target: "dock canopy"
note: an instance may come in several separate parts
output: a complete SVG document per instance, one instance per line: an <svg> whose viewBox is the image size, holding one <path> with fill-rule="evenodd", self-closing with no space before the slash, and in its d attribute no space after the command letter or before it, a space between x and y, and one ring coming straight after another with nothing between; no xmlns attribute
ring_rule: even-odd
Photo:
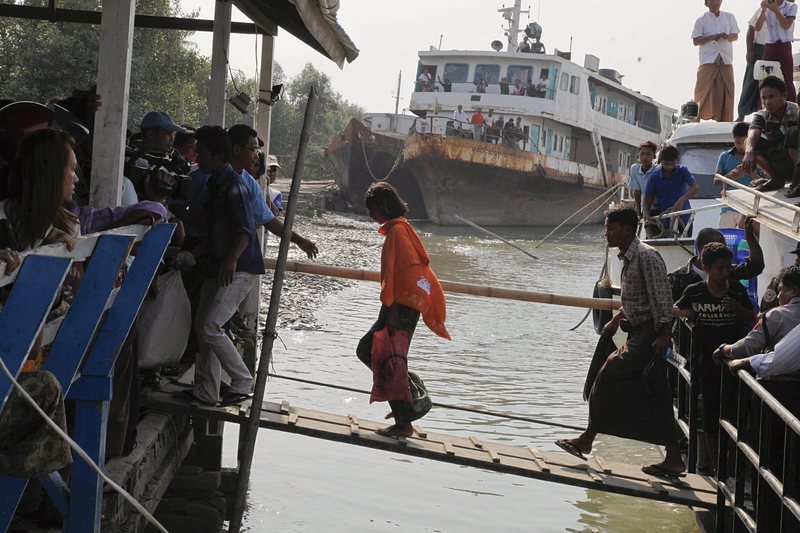
<svg viewBox="0 0 800 533"><path fill-rule="evenodd" d="M336 13L339 5L339 0L234 0L234 5L255 23L265 29L275 25L279 26L327 57L343 68L345 60L349 63L358 58L359 50L337 21Z"/></svg>

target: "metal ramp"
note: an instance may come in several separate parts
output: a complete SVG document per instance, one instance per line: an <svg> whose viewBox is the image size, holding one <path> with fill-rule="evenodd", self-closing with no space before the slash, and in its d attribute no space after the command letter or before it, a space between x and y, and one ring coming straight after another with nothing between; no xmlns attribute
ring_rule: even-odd
<svg viewBox="0 0 800 533"><path fill-rule="evenodd" d="M505 445L471 437L461 437L428 432L418 428L414 436L396 438L380 436L374 431L387 424L294 407L287 403L264 402L259 424L261 428L277 430L456 464L464 465L556 483L707 509L715 508L717 500L716 482L711 478L690 473L679 479L657 478L643 474L637 466L606 462L596 456L584 461L562 452L541 451L533 447ZM175 396L183 387L169 386L160 391L151 391L142 397L143 407L240 424L246 421L250 410L247 402L235 407L212 407L198 406Z"/></svg>

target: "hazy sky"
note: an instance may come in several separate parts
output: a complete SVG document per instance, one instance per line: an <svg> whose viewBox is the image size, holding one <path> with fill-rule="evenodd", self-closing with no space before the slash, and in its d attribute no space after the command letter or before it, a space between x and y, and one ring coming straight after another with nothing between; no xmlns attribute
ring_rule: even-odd
<svg viewBox="0 0 800 533"><path fill-rule="evenodd" d="M497 11L501 6L513 4L513 0L341 0L338 20L362 52L354 63L345 65L343 70L281 29L276 40L276 58L289 76L297 74L308 61L331 76L335 90L372 113L393 111L398 71L403 73L400 108L407 107L420 51L437 45L442 35L442 49L489 50L492 39L503 40L502 19ZM524 0L523 9L531 8L530 21L536 20L540 8L539 22L544 28L542 40L550 53L554 49L568 50L573 37L573 59L581 65L587 52L600 57L601 68L613 68L625 75L624 84L675 108L692 98L699 53L690 40L694 22L706 9L702 0L540 0ZM740 40L734 44L737 99L745 62L745 33L748 21L760 2L753 0L724 0L722 9L734 14L741 30ZM253 76L256 71L254 36L231 36L231 66ZM213 2L206 0L180 0L184 9L201 9L201 18L213 18ZM210 55L211 34L196 34L194 39L205 53ZM522 27L529 22L527 15L522 15ZM240 15L233 20L247 20Z"/></svg>

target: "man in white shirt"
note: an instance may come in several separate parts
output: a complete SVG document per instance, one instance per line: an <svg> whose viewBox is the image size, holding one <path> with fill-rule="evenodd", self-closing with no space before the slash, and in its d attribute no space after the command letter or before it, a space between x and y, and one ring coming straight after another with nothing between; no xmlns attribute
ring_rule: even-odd
<svg viewBox="0 0 800 533"><path fill-rule="evenodd" d="M792 47L794 23L797 13L798 7L795 3L784 0L763 0L761 4L761 12L756 23L755 30L761 30L766 26L768 34L765 46L763 59L769 61L778 61L781 66L782 75L787 87L787 99L792 102L796 101L796 92L793 80L793 60Z"/></svg>
<svg viewBox="0 0 800 533"><path fill-rule="evenodd" d="M760 31L756 31L755 27L762 10L758 7L748 22L746 37L746 44L747 48L746 57L746 69L743 81L741 94L738 106L738 115L737 122L743 121L744 117L757 110L760 104L758 83L754 77L754 67L756 61L763 59L764 49L768 36L768 29L765 25Z"/></svg>
<svg viewBox="0 0 800 533"><path fill-rule="evenodd" d="M733 48L732 43L738 39L739 29L734 16L729 13L720 11L722 0L705 0L708 11L696 21L692 34L693 44L699 47L700 65L697 72L697 80L695 88L695 100L699 106L699 118L720 121L732 121L734 100Z"/></svg>
<svg viewBox="0 0 800 533"><path fill-rule="evenodd" d="M459 104L456 111L453 114L453 118L455 122L454 126L459 132L463 132L463 126L465 123L469 123L469 118L467 114L463 110L463 105Z"/></svg>

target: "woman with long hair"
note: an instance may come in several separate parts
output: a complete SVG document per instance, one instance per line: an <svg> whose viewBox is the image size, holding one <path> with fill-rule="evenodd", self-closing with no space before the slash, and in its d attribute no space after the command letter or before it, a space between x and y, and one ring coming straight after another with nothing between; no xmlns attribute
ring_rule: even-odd
<svg viewBox="0 0 800 533"><path fill-rule="evenodd" d="M374 371L374 384L386 380L388 376L381 376L382 366L373 361L373 342L375 335L385 329L388 336L394 336L399 331L405 333L407 350L421 314L425 323L435 334L449 340L450 336L445 326L446 305L442 289L430 266L430 259L416 232L404 217L408 208L393 186L384 182L378 182L371 185L366 193L365 202L370 216L381 225L379 232L385 236L381 257L381 309L377 321L359 343L356 352L360 360ZM408 390L400 397L388 400L392 411L387 417L394 418L395 424L377 432L386 436L411 436L414 430L410 422L425 415L432 405L423 383L413 372L407 372Z"/></svg>
<svg viewBox="0 0 800 533"><path fill-rule="evenodd" d="M77 160L74 151L74 142L68 133L52 129L44 129L32 133L22 140L9 173L8 196L0 205L0 249L9 248L18 251L25 251L51 242L67 242L70 248L80 233L77 216L68 209L68 204L71 200L78 180L76 172Z"/></svg>

